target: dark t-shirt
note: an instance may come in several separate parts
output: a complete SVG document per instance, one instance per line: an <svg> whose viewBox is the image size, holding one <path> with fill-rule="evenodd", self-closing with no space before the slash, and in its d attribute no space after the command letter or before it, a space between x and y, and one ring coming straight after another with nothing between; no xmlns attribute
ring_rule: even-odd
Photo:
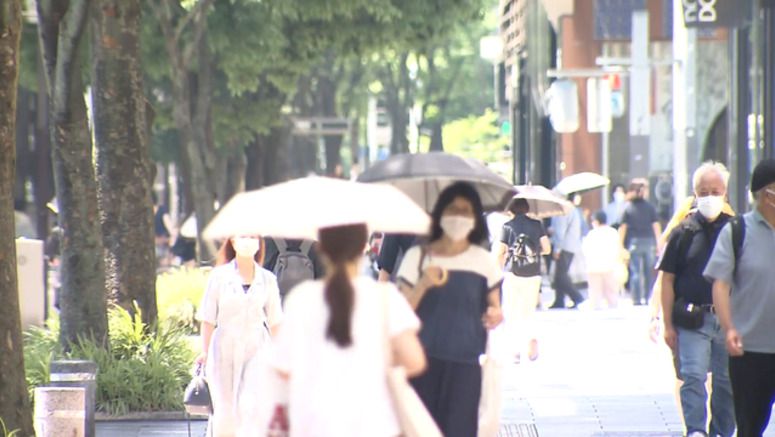
<svg viewBox="0 0 775 437"><path fill-rule="evenodd" d="M512 248L517 238L521 234L525 234L532 242L536 251L540 254L541 249L540 240L542 237L546 236L546 232L542 222L528 217L523 214L519 214L513 219L504 224L502 233L501 242ZM526 266L516 271L512 271L510 256L506 268L521 277L527 277L540 276L540 261L538 264Z"/></svg>
<svg viewBox="0 0 775 437"><path fill-rule="evenodd" d="M627 225L627 233L626 238L628 242L633 238L655 239L654 235L653 224L658 222L658 218L656 209L650 203L643 199L636 199L629 202L626 207L623 215L621 223Z"/></svg>
<svg viewBox="0 0 775 437"><path fill-rule="evenodd" d="M157 210L154 217L154 221L155 237L170 237L170 233L165 224L163 219L164 215L168 213L166 206L160 205Z"/></svg>
<svg viewBox="0 0 775 437"><path fill-rule="evenodd" d="M722 228L729 221L730 216L723 214L710 224L701 214L694 212L687 217L671 234L658 268L662 271L676 275L674 287L676 297L683 297L686 301L697 304L712 304L712 283L703 278L703 272L712 253L715 242ZM688 232L693 233L691 241L687 240L682 236Z"/></svg>
<svg viewBox="0 0 775 437"><path fill-rule="evenodd" d="M383 239L377 263L379 268L393 275L400 264L400 260L407 251L415 244L416 236L409 234L386 234Z"/></svg>

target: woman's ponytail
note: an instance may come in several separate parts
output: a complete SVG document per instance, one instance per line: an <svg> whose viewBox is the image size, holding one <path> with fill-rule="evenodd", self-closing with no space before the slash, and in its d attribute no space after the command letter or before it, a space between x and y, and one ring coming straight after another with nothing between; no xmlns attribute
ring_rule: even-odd
<svg viewBox="0 0 775 437"><path fill-rule="evenodd" d="M352 343L352 315L355 303L355 291L347 271L347 264L358 259L363 253L368 237L366 225L359 224L327 228L319 230L319 237L320 249L327 257L331 264L332 271L325 285L324 295L330 316L326 332L326 337L332 340L340 347L349 347Z"/></svg>

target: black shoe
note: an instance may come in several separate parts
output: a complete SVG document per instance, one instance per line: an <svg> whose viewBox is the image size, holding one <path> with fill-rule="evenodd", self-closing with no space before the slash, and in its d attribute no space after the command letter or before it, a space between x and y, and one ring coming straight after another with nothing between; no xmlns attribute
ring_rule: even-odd
<svg viewBox="0 0 775 437"><path fill-rule="evenodd" d="M564 309L567 308L563 305L558 304L554 304L550 306L549 305L548 309Z"/></svg>

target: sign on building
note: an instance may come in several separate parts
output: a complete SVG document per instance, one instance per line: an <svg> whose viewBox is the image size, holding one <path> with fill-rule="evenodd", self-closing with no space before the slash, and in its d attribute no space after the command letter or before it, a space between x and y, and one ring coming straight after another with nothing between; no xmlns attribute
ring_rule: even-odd
<svg viewBox="0 0 775 437"><path fill-rule="evenodd" d="M748 16L747 12L751 10L750 4L750 0L682 0L683 12L683 20L687 28L710 28L725 27L730 28L742 26Z"/></svg>

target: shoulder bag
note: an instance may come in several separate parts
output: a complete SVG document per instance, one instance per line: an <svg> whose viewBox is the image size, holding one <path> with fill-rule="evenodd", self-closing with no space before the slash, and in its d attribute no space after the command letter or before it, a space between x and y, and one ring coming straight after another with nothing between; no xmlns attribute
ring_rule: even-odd
<svg viewBox="0 0 775 437"><path fill-rule="evenodd" d="M389 331L389 289L384 289L383 294L383 331L386 366L386 379L388 390L392 399L393 407L401 429L403 437L443 437L441 432L420 398L408 382L405 369L394 364Z"/></svg>

